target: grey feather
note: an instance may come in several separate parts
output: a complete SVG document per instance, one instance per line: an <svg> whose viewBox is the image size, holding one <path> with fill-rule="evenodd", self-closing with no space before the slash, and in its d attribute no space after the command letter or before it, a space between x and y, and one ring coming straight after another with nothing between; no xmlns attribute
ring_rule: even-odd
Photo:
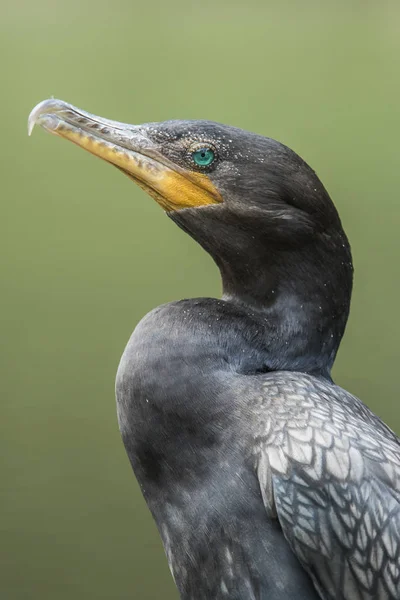
<svg viewBox="0 0 400 600"><path fill-rule="evenodd" d="M312 578L323 600L400 600L400 445L398 437L358 399L337 386L310 376L298 373L277 373L265 376L263 402L257 401L254 405L256 435L255 456L262 493L267 511L277 516L290 546Z"/></svg>

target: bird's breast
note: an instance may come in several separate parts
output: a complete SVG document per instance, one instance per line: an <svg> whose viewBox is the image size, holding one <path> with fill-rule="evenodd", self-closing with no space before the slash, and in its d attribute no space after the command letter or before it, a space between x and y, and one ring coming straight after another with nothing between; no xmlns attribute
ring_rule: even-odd
<svg viewBox="0 0 400 600"><path fill-rule="evenodd" d="M187 422L202 424L226 411L226 417L234 408L234 398L227 397L226 389L230 387L230 382L241 373L263 368L265 342L261 334L263 324L242 313L240 308L226 302L214 299L183 300L161 306L146 315L135 329L125 349L118 369L116 386L119 422L123 434L143 426L150 420L154 426L158 423L166 427L173 418L173 427L177 427L176 420L180 418L182 423Z"/></svg>
<svg viewBox="0 0 400 600"><path fill-rule="evenodd" d="M210 322L201 304L185 301L160 307L150 313L138 324L125 349L118 370L116 384L117 409L120 429L130 459L137 477L158 486L169 486L171 471L178 478L191 477L200 470L199 453L215 458L223 449L229 438L234 436L235 410L235 399L227 393L236 375L228 357L223 334L216 317ZM208 465L210 461L204 461L202 465Z"/></svg>

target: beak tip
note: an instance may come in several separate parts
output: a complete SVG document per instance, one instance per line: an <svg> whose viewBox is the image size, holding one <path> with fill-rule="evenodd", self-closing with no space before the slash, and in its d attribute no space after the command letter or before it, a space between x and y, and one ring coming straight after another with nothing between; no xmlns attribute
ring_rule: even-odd
<svg viewBox="0 0 400 600"><path fill-rule="evenodd" d="M29 137L32 133L34 126L40 122L41 117L50 113L54 112L67 105L63 101L57 100L52 97L43 101L39 103L34 107L29 115L28 120L28 135Z"/></svg>
<svg viewBox="0 0 400 600"><path fill-rule="evenodd" d="M27 129L28 133L28 136L31 136L35 123L35 119L31 119L31 114L28 119Z"/></svg>
<svg viewBox="0 0 400 600"><path fill-rule="evenodd" d="M29 114L27 128L28 126L28 135L29 137L32 133L33 129L41 113L42 115L43 113L42 108L48 101L49 100L45 100L36 105Z"/></svg>

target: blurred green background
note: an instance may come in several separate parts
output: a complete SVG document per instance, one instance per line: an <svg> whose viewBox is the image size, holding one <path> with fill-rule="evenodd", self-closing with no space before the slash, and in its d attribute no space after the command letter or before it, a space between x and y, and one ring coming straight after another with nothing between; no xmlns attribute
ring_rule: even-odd
<svg viewBox="0 0 400 600"><path fill-rule="evenodd" d="M201 1L174 0L170 2L18 0L0 7L1 105L1 277L2 287L1 338L2 398L0 415L2 476L0 597L5 600L177 599L158 535L128 464L117 427L114 398L114 376L123 347L139 319L157 304L184 297L220 294L219 275L207 255L165 216L156 204L116 170L66 142L35 129L32 139L26 136L26 119L33 105L52 95L106 117L135 123L173 118L210 118L275 137L297 150L316 170L337 204L353 247L356 275L351 317L334 372L337 382L362 398L399 433L400 429L399 382L399 187L400 6L398 2Z"/></svg>

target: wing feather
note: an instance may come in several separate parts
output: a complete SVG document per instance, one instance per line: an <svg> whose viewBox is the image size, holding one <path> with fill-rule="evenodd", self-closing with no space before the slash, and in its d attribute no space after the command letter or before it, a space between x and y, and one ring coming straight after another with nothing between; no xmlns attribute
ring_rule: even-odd
<svg viewBox="0 0 400 600"><path fill-rule="evenodd" d="M257 403L256 422L268 425L258 426L255 449L259 480L266 509L271 516L276 514L284 534L292 549L311 576L319 593L324 600L400 600L400 439L359 400L339 387L311 376L295 373L274 373L264 378L265 403Z"/></svg>

